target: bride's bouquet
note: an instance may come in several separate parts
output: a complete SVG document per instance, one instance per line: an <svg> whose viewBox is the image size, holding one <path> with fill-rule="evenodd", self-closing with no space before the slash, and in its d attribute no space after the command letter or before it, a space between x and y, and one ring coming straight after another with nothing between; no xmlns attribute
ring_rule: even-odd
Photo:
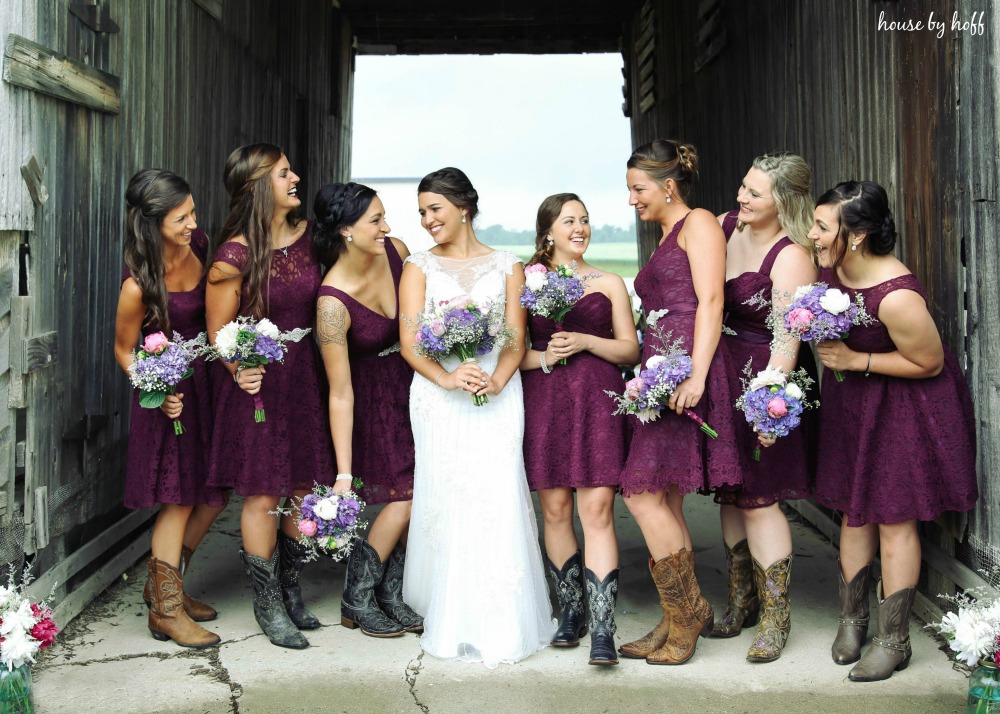
<svg viewBox="0 0 1000 714"><path fill-rule="evenodd" d="M298 342L311 332L311 328L281 332L274 323L265 318L258 321L251 317L244 316L226 324L216 334L215 344L207 359L219 358L229 363L237 362L241 369L247 367L256 367L276 361L282 361L287 351L287 342ZM255 409L255 422L260 423L266 420L262 398L259 392L253 396Z"/></svg>
<svg viewBox="0 0 1000 714"><path fill-rule="evenodd" d="M558 330L562 329L562 322L567 314L583 296L587 279L579 276L575 261L568 264L561 265L550 271L545 266L538 263L525 267L525 283L520 300L520 305L528 310L530 314L545 317L554 321ZM562 365L566 365L566 359L562 358L557 362Z"/></svg>
<svg viewBox="0 0 1000 714"><path fill-rule="evenodd" d="M866 312L862 296L859 292L853 301L847 293L835 288L830 288L826 283L818 282L798 288L792 297L792 301L784 315L784 327L788 332L804 342L815 342L842 339L847 337L852 326L869 324L874 321ZM844 376L841 371L834 371L834 377L839 382L843 382Z"/></svg>
<svg viewBox="0 0 1000 714"><path fill-rule="evenodd" d="M800 423L803 409L818 407L819 401L811 402L805 399L805 392L814 383L802 367L786 375L779 367L768 367L752 377L750 361L744 368L743 386L744 392L734 405L744 413L747 422L761 435L774 438L785 436ZM754 461L760 461L761 447L758 441L753 453Z"/></svg>
<svg viewBox="0 0 1000 714"><path fill-rule="evenodd" d="M461 295L438 303L420 313L416 320L417 324L414 348L418 355L439 361L448 356L455 356L464 362L475 361L476 357L488 354L496 348L504 346L512 336L512 331L507 327L503 301L476 304L469 296ZM487 396L472 394L474 406L481 406L489 401Z"/></svg>
<svg viewBox="0 0 1000 714"><path fill-rule="evenodd" d="M310 555L309 560L315 559L319 555L326 555L339 562L351 553L356 532L365 529L368 523L359 517L366 504L354 491L347 491L338 495L331 486L315 484L312 492L301 499L300 508L301 516L297 526L300 536L298 541L307 547ZM359 488L361 482L355 478L354 487Z"/></svg>
<svg viewBox="0 0 1000 714"><path fill-rule="evenodd" d="M162 330L146 336L141 348L133 351L133 360L128 369L132 387L139 389L139 403L142 408L155 409L160 407L168 394L175 394L177 383L193 374L192 362L199 356L207 352L206 333L201 333L193 339L185 341L179 333L173 332L173 341L168 340ZM174 419L173 424L175 436L185 432L180 419Z"/></svg>

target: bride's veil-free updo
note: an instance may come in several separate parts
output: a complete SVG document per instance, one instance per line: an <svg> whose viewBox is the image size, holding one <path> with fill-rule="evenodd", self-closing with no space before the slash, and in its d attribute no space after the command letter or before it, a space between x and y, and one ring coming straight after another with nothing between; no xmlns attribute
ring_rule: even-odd
<svg viewBox="0 0 1000 714"><path fill-rule="evenodd" d="M466 210L470 223L478 214L478 193L462 170L452 167L446 167L426 175L418 185L417 194L427 192L441 195L458 208Z"/></svg>

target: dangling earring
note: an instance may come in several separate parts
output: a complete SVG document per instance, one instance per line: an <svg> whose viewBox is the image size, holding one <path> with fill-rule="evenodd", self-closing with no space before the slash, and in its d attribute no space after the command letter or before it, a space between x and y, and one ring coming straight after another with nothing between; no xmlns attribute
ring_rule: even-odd
<svg viewBox="0 0 1000 714"><path fill-rule="evenodd" d="M550 236L548 236L547 239L547 243L550 245L554 244L554 239Z"/></svg>
<svg viewBox="0 0 1000 714"><path fill-rule="evenodd" d="M666 194L666 202L671 204L672 200L669 194Z"/></svg>
<svg viewBox="0 0 1000 714"><path fill-rule="evenodd" d="M853 243L851 247L852 252L857 250L857 243Z"/></svg>
<svg viewBox="0 0 1000 714"><path fill-rule="evenodd" d="M353 240L351 233L346 236L347 241L350 242Z"/></svg>
<svg viewBox="0 0 1000 714"><path fill-rule="evenodd" d="M463 213L462 216L461 222L464 224L467 222L466 215L467 214Z"/></svg>

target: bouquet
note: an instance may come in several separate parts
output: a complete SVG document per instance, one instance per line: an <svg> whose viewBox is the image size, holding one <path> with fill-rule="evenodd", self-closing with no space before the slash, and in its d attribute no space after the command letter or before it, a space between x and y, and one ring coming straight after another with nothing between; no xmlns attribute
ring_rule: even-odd
<svg viewBox="0 0 1000 714"><path fill-rule="evenodd" d="M786 375L779 367L768 367L751 378L751 361L744 368L743 388L744 392L734 405L744 413L747 422L760 434L774 438L785 436L800 423L803 409L818 407L818 402L805 401L805 392L814 383L802 367ZM760 461L761 447L759 441L754 448L753 457L755 461Z"/></svg>
<svg viewBox="0 0 1000 714"><path fill-rule="evenodd" d="M242 367L256 367L276 361L282 361L287 350L286 342L298 342L309 333L312 329L296 329L281 333L275 324L265 318L258 321L251 317L244 316L226 324L216 334L215 346L208 359L220 358L229 363L237 362ZM262 398L259 392L253 396L255 409L255 422L260 423L266 421Z"/></svg>
<svg viewBox="0 0 1000 714"><path fill-rule="evenodd" d="M474 361L477 356L488 354L496 347L504 345L512 336L511 330L507 329L503 302L476 304L470 297L464 295L444 300L425 310L417 318L416 340L414 346L416 354L438 361L452 354L464 362ZM488 396L472 394L474 406L481 406L488 402Z"/></svg>
<svg viewBox="0 0 1000 714"><path fill-rule="evenodd" d="M852 301L848 294L838 289L829 287L826 283L820 282L798 288L792 297L792 301L784 315L784 326L787 331L805 342L814 342L847 338L851 326L873 323L872 319L865 310L863 297L859 292ZM841 372L834 371L834 376L839 383L845 378Z"/></svg>
<svg viewBox="0 0 1000 714"><path fill-rule="evenodd" d="M6 586L0 584L0 663L10 671L27 663L34 663L37 653L50 647L59 631L52 618L52 612L43 600L35 604L29 600L25 592L26 587L31 581L29 570L30 566L25 567L20 586L15 581L15 567L10 563L8 580Z"/></svg>
<svg viewBox="0 0 1000 714"><path fill-rule="evenodd" d="M186 341L175 331L172 342L167 339L163 332L155 332L145 338L142 348L133 352L133 360L129 368L131 386L140 389L139 403L142 408L156 409L160 407L168 394L175 394L177 383L193 374L192 361L207 351L205 332L200 334L194 339ZM175 419L173 423L175 436L181 434L185 431L179 419Z"/></svg>
<svg viewBox="0 0 1000 714"><path fill-rule="evenodd" d="M367 522L360 519L360 515L366 504L354 491L347 491L338 495L332 487L316 484L312 492L303 497L300 504L301 517L297 526L300 536L298 541L309 549L309 561L321 554L329 555L334 561L340 561L350 554L356 532L367 527ZM353 485L354 489L361 488L360 479L354 479Z"/></svg>
<svg viewBox="0 0 1000 714"><path fill-rule="evenodd" d="M643 424L655 421L666 407L670 397L680 383L690 376L692 369L692 361L681 346L681 339L671 342L672 333L661 334L653 321L649 326L665 347L656 348L658 353L647 359L646 368L636 377L627 382L624 394L606 390L606 394L614 400L617 408L614 414L635 415ZM713 438L718 438L717 432L690 409L684 409L684 414L698 425L702 432Z"/></svg>
<svg viewBox="0 0 1000 714"><path fill-rule="evenodd" d="M531 314L548 318L555 322L558 330L562 329L561 324L566 315L582 297L584 293L586 278L579 278L575 261L562 265L550 271L543 265L538 263L527 266L524 270L526 283L520 298L520 305L528 309ZM566 365L566 358L558 360L559 365Z"/></svg>

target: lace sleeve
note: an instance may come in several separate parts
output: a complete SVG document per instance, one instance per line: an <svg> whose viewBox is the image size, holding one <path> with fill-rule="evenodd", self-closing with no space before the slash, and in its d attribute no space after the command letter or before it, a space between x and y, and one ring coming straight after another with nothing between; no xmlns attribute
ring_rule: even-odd
<svg viewBox="0 0 1000 714"><path fill-rule="evenodd" d="M223 262L242 270L244 265L248 258L249 251L247 247L234 241L227 241L220 247L213 258L213 262Z"/></svg>
<svg viewBox="0 0 1000 714"><path fill-rule="evenodd" d="M502 250L495 251L496 258L495 258L497 267L503 269L506 275L513 275L513 266L524 261L511 252Z"/></svg>
<svg viewBox="0 0 1000 714"><path fill-rule="evenodd" d="M406 263L411 263L417 266L426 275L434 268L436 264L431 254L427 251L421 251L410 255L403 261L404 267Z"/></svg>

